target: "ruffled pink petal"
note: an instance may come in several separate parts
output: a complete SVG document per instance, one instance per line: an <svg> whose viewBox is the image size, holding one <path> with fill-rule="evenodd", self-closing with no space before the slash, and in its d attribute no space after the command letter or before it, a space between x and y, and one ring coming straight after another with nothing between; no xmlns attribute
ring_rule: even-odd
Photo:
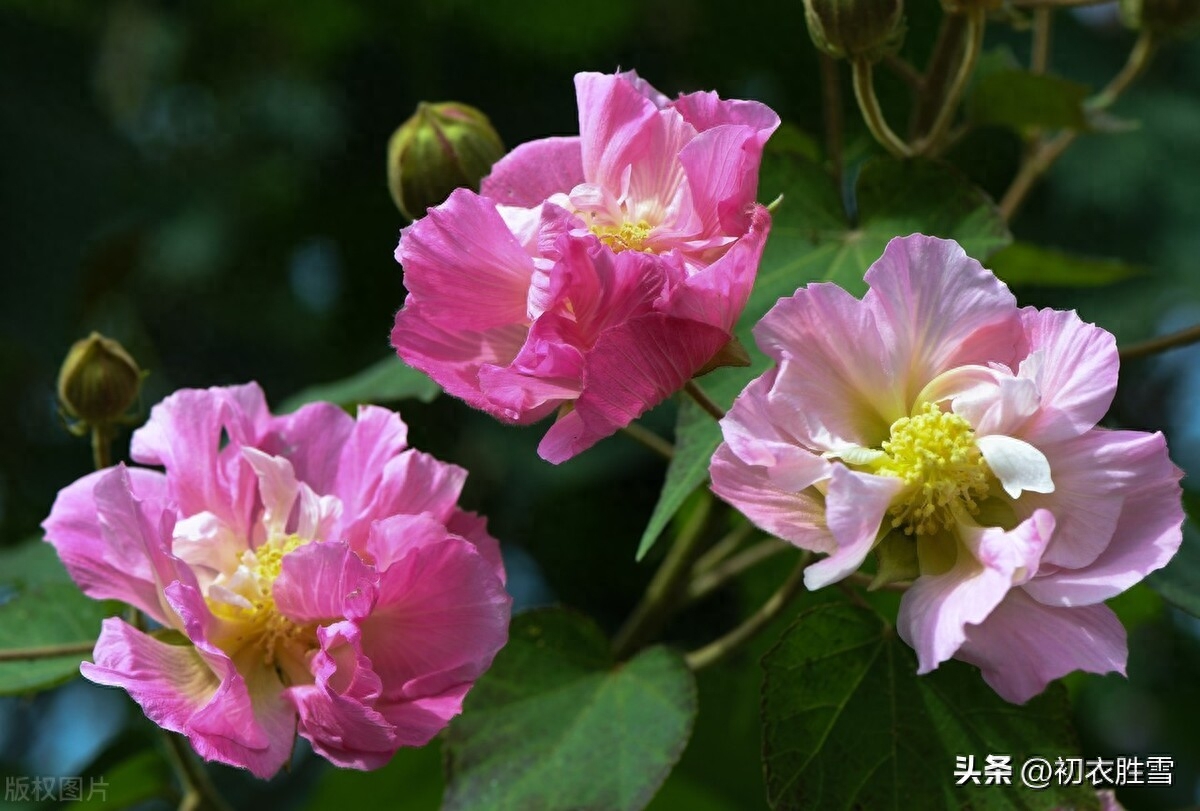
<svg viewBox="0 0 1200 811"><path fill-rule="evenodd" d="M493 572L502 584L506 583L506 574L499 543L487 530L487 519L473 512L456 509L446 524L448 531L470 542L488 563L492 566Z"/></svg>
<svg viewBox="0 0 1200 811"><path fill-rule="evenodd" d="M747 211L748 225L740 239L721 256L706 267L691 275L672 293L667 312L673 315L720 327L731 334L745 307L752 289L771 224L770 215L763 206L755 206Z"/></svg>
<svg viewBox="0 0 1200 811"><path fill-rule="evenodd" d="M541 458L556 464L571 458L630 422L680 388L730 339L723 329L655 313L651 313L604 332L588 354L585 388L571 412L559 418L543 438L537 450Z"/></svg>
<svg viewBox="0 0 1200 811"><path fill-rule="evenodd" d="M552 137L521 144L498 161L481 184L480 194L501 204L531 208L538 205L557 193L566 193L584 180L580 143L579 137Z"/></svg>
<svg viewBox="0 0 1200 811"><path fill-rule="evenodd" d="M512 601L493 572L493 566L468 542L453 539L413 549L380 573L379 596L374 613L361 622L363 651L384 683L384 699L414 698L408 684L418 679L429 696L460 683L475 680L490 664L493 657L506 641Z"/></svg>
<svg viewBox="0 0 1200 811"><path fill-rule="evenodd" d="M900 479L861 473L851 470L840 464L832 465L832 471L826 496L826 522L837 546L829 556L808 567L805 571L805 586L812 591L839 580L858 569L875 544L885 515L893 499L904 486Z"/></svg>
<svg viewBox="0 0 1200 811"><path fill-rule="evenodd" d="M373 522L365 549L377 571L383 571L413 551L425 547L445 542L451 534L444 523L427 514L397 515Z"/></svg>
<svg viewBox="0 0 1200 811"><path fill-rule="evenodd" d="M919 673L927 673L956 654L967 638L967 626L978 625L986 620L1015 585L1014 581L1024 581L1026 573L1033 571L1054 527L1054 518L1043 510L1010 532L997 528L961 528L964 546L959 549L954 567L945 573L920 576L903 597L897 623L898 634L918 653Z"/></svg>
<svg viewBox="0 0 1200 811"><path fill-rule="evenodd" d="M740 125L754 130L754 141L760 150L780 123L779 115L761 102L742 100L723 100L713 91L704 91L683 95L670 103L691 125L701 132L723 125Z"/></svg>
<svg viewBox="0 0 1200 811"><path fill-rule="evenodd" d="M426 216L403 230L396 257L404 269L404 283L410 294L410 303L419 301L427 318L448 328L482 331L509 325L527 323L527 299L534 266L532 259L509 229L491 201L465 189L456 189L443 204L429 210Z"/></svg>
<svg viewBox="0 0 1200 811"><path fill-rule="evenodd" d="M132 435L130 453L135 462L166 467L169 492L181 516L210 511L237 532L247 534L257 493L257 479L240 456L240 446L255 446L269 429L271 420L263 393L256 383L241 386L178 391L153 407L148 422Z"/></svg>
<svg viewBox="0 0 1200 811"><path fill-rule="evenodd" d="M680 150L678 159L686 173L695 208L704 215L705 233L743 234L749 228L752 208L757 194L758 174L764 140L760 133L749 127L737 125L721 125L699 134Z"/></svg>
<svg viewBox="0 0 1200 811"><path fill-rule="evenodd" d="M855 447L878 447L889 435L890 424L909 414L909 406L893 386L893 372L888 365L889 351L881 339L870 310L841 287L818 282L796 292L793 297L781 299L754 328L755 339L765 353L782 364L767 403L777 424L784 425L808 447L823 451Z"/></svg>
<svg viewBox="0 0 1200 811"><path fill-rule="evenodd" d="M370 660L361 653L359 630L350 622L317 629L320 646L311 663L315 684L290 687L286 694L299 715L298 733L310 741L315 751L338 766L366 770L378 768L387 763L401 743L395 727L373 706L381 691L381 680L371 669Z"/></svg>
<svg viewBox="0 0 1200 811"><path fill-rule="evenodd" d="M919 399L936 402L947 397L951 399L953 413L966 419L979 436L991 435L1024 436L1024 427L1031 416L1037 412L1041 399L1036 385L1031 380L1015 377L1005 372L977 366L966 366L953 369L938 376L925 387Z"/></svg>
<svg viewBox="0 0 1200 811"><path fill-rule="evenodd" d="M870 287L862 302L873 314L884 345L888 348L886 367L894 376L888 388L899 393L906 405L913 403L918 392L938 374L956 366L994 362L1013 367L1024 340L1015 299L1007 287L975 260L967 256L956 242L917 234L891 240L880 258L868 270L865 277Z"/></svg>
<svg viewBox="0 0 1200 811"><path fill-rule="evenodd" d="M246 768L260 778L270 777L290 759L296 731L296 714L283 697L283 686L273 669L263 664L261 651L253 649L242 650L236 663L210 640L221 630L197 588L176 582L166 588L165 595L170 606L180 619L181 629L220 680L220 685L209 701L192 715L184 732L198 753L205 758Z"/></svg>
<svg viewBox="0 0 1200 811"><path fill-rule="evenodd" d="M330 541L304 544L283 557L280 572L271 589L279 612L297 624L328 623L347 617L360 618L369 614L374 602L377 577L374 568L364 562L344 543Z"/></svg>
<svg viewBox="0 0 1200 811"><path fill-rule="evenodd" d="M475 408L493 413L493 408L481 391L478 377L481 366L488 364L504 366L511 362L520 350L529 331L526 324L512 324L485 330L476 330L436 323L423 305L416 302L410 297L404 308L397 313L390 343L407 364L427 374L451 395L463 400Z"/></svg>
<svg viewBox="0 0 1200 811"><path fill-rule="evenodd" d="M738 395L726 416L720 423L725 442L736 458L746 464L763 468L763 474L780 491L796 493L829 475L830 463L818 455L806 450L790 431L790 426L776 422L777 415L769 406L768 397L779 372L779 367L773 367L754 380Z"/></svg>
<svg viewBox="0 0 1200 811"><path fill-rule="evenodd" d="M801 548L816 552L831 553L837 548L826 523L824 500L814 489L783 489L771 477L771 468L745 463L736 455L728 444L722 444L713 455L710 467L713 492L734 507L758 527ZM820 460L827 469L829 463ZM829 475L822 470L820 476Z"/></svg>
<svg viewBox="0 0 1200 811"><path fill-rule="evenodd" d="M1125 630L1111 610L1102 605L1073 608L1053 608L1040 604L1019 589L1013 589L983 623L968 629L966 640L955 657L979 667L986 682L1003 698L1014 703L1023 703L1043 691L1049 682L1075 670L1097 673L1125 672L1127 653Z"/></svg>
<svg viewBox="0 0 1200 811"><path fill-rule="evenodd" d="M508 366L484 365L479 372L480 387L492 408L500 411L509 420L522 423L549 415L563 403L577 398L583 389L584 357L578 348L562 341L557 322L567 320L546 313L532 326L524 348ZM570 328L574 330L574 322L570 322Z"/></svg>
<svg viewBox="0 0 1200 811"><path fill-rule="evenodd" d="M268 454L287 458L292 465L297 479L305 483L318 493L334 493L339 469L339 459L351 435L361 429L354 418L333 403L319 402L305 405L293 413L275 418L269 433L259 447Z"/></svg>
<svg viewBox="0 0 1200 811"><path fill-rule="evenodd" d="M1123 592L1152 572L1166 565L1177 551L1182 540L1181 471L1168 459L1164 437L1160 434L1143 434L1136 432L1102 432L1105 439L1095 442L1106 451L1118 451L1125 455L1124 462L1113 462L1105 486L1126 489L1119 518L1107 544L1095 559L1080 568L1064 568L1043 573L1024 586L1029 595L1046 605L1082 606L1100 602ZM1078 501L1074 509L1059 509L1070 520L1080 520L1073 533L1063 537L1063 546L1070 540L1082 545L1087 524L1079 515L1091 502L1077 495ZM1058 550L1058 533L1045 560L1069 560L1072 549Z"/></svg>
<svg viewBox="0 0 1200 811"><path fill-rule="evenodd" d="M453 514L468 471L455 465L443 462L428 454L410 449L389 460L374 470L382 470L382 474L369 489L360 489L357 509L352 513L347 509L340 538L357 551L364 549L375 522L400 514L428 513L436 521L444 523Z"/></svg>
<svg viewBox="0 0 1200 811"><path fill-rule="evenodd" d="M259 479L259 490L263 509L262 524L270 534L281 536L285 534L299 490L299 486L292 465L285 458L269 455L255 448L242 448L242 454Z"/></svg>
<svg viewBox="0 0 1200 811"><path fill-rule="evenodd" d="M622 189L625 169L646 153L650 127L659 114L658 107L628 80L620 76L595 73L579 73L575 77L579 116L582 167L585 180L612 189Z"/></svg>
<svg viewBox="0 0 1200 811"><path fill-rule="evenodd" d="M463 702L472 684L468 682L459 682L434 695L424 695L413 698L396 698L382 701L378 704L381 713L395 728L401 745L419 747L427 744L456 716L461 713Z"/></svg>
<svg viewBox="0 0 1200 811"><path fill-rule="evenodd" d="M685 271L668 257L661 257L637 251L612 252L594 238L564 240L560 241L562 258L556 265L552 274L552 293L559 310L566 310L576 327L573 333L561 328L558 333L562 340L570 342L585 350L593 345L602 333L652 310L656 301L665 294L670 286L683 279Z"/></svg>
<svg viewBox="0 0 1200 811"><path fill-rule="evenodd" d="M1094 427L1108 410L1116 390L1119 362L1114 335L1092 324L1084 323L1073 310L1068 312L1025 308L1020 314L1028 338L1030 356L1021 363L1020 375L1034 380L1042 396L1041 407L1025 430L1025 435L1035 443L1048 442L1078 435Z"/></svg>
<svg viewBox="0 0 1200 811"><path fill-rule="evenodd" d="M49 516L42 524L46 540L53 545L71 577L87 595L99 600L116 599L133 605L159 622L164 622L155 570L145 552L144 543L170 544L170 534L164 539L155 532L150 542L103 530L94 491L98 483L113 476L114 470L106 469L88 475L62 489L56 498ZM146 515L161 515L165 512L166 484L164 476L158 472L135 468L127 470L126 475L132 499L141 503L140 512ZM140 537L142 521L134 516L127 522ZM131 505L126 509L139 509Z"/></svg>

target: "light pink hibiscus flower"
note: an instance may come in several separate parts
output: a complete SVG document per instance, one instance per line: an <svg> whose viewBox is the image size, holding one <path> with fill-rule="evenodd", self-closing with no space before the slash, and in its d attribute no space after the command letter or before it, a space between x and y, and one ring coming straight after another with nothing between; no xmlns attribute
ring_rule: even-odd
<svg viewBox="0 0 1200 811"><path fill-rule="evenodd" d="M366 406L355 420L331 404L312 404L288 416L272 417L257 384L178 392L153 408L149 422L133 435L132 457L159 470L119 466L90 474L61 491L43 528L70 573L88 596L125 601L163 627L148 634L115 617L105 621L92 658L80 668L92 682L125 688L157 725L186 736L200 755L269 777L288 761L298 731L317 752L338 765L365 770L383 765L400 746L423 746L459 712L464 696L506 640L510 608L498 546L481 519L456 507L466 471L405 447L407 429L396 413Z"/></svg>
<svg viewBox="0 0 1200 811"><path fill-rule="evenodd" d="M747 101L722 101L713 93L694 93L670 102L633 73L606 75L585 73L576 76L581 135L539 140L518 147L496 165L478 195L462 189L403 231L395 257L404 267L408 297L392 331L392 343L404 361L428 374L450 393L503 420L526 425L562 409L538 449L542 458L561 463L622 427L684 385L731 339L733 327L747 301L769 228L769 214L755 199L762 148L780 120L767 106Z"/></svg>
<svg viewBox="0 0 1200 811"><path fill-rule="evenodd" d="M884 578L914 581L902 598L897 630L917 651L921 674L952 657L977 664L990 685L1008 701L1023 702L1069 671L1123 672L1127 654L1124 628L1103 602L1167 563L1181 543L1181 472L1170 462L1162 435L1099 428L1117 384L1118 359L1113 336L1070 312L1018 308L1010 290L952 242L918 235L893 240L865 277L871 288L861 301L832 284L814 284L779 302L755 328L756 340L778 365L746 387L722 423L725 440L712 459L713 490L764 529L805 549L827 554L804 573L811 589L854 573L874 549Z"/></svg>

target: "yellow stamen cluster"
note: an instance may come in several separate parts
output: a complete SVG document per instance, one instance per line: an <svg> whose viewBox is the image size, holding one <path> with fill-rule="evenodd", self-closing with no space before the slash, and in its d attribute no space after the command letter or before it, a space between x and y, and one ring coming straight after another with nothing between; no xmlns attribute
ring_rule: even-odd
<svg viewBox="0 0 1200 811"><path fill-rule="evenodd" d="M620 252L625 250L652 251L644 245L653 227L647 221L642 220L636 223L625 222L618 226L593 224L589 229L615 252Z"/></svg>
<svg viewBox="0 0 1200 811"><path fill-rule="evenodd" d="M283 557L305 542L296 535L281 538L272 538L254 550L248 550L242 554L238 569L225 585L247 601L248 606L210 598L208 602L215 615L232 623L236 629L235 634L217 643L231 655L250 645L261 651L263 664L271 666L277 663L277 650L282 646L291 646L311 635L312 628L298 626L277 610L272 588L281 571Z"/></svg>
<svg viewBox="0 0 1200 811"><path fill-rule="evenodd" d="M977 500L987 496L989 469L976 443L973 429L964 418L941 410L936 404L926 403L915 415L897 420L890 428L890 439L881 444L885 455L875 462L877 473L902 479L907 485L891 508L893 528L903 527L906 535L930 535L955 524L955 509L961 507L971 514L978 513Z"/></svg>

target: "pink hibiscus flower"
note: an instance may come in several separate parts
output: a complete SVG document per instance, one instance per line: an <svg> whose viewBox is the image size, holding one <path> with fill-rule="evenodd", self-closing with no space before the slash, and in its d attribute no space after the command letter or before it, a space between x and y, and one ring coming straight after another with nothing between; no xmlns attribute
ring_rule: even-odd
<svg viewBox="0 0 1200 811"><path fill-rule="evenodd" d="M576 77L581 135L527 142L502 159L482 185L482 196L461 189L402 232L396 258L404 267L408 297L396 320L391 341L402 359L431 376L450 393L506 422L529 424L559 410L559 418L538 447L541 457L557 464L622 427L684 385L728 342L751 288L769 228L769 213L755 201L761 149L780 119L766 106L750 101L722 101L713 93L694 93L670 102L632 72L614 75L580 74Z"/></svg>
<svg viewBox="0 0 1200 811"><path fill-rule="evenodd" d="M1023 702L1069 671L1124 672L1127 651L1123 627L1103 602L1167 563L1181 543L1181 472L1170 462L1162 434L1099 429L1117 384L1118 358L1113 336L1070 312L1018 308L1010 290L952 242L916 235L893 240L865 277L871 288L861 301L832 284L814 284L779 302L755 328L757 342L779 364L745 388L722 423L725 440L712 458L713 489L763 529L826 557L806 569L806 584L814 589L852 574L875 549L884 577L914 580L902 599L897 630L918 654L921 674L952 656L978 665L989 684L1008 701Z"/></svg>
<svg viewBox="0 0 1200 811"><path fill-rule="evenodd" d="M134 460L166 470L114 467L88 475L61 491L43 528L73 578L91 598L122 600L164 627L148 634L115 617L107 619L83 676L97 683L125 688L157 725L186 736L199 755L269 777L288 761L298 731L320 755L341 766L368 770L383 765L399 747L424 745L460 711L464 696L506 641L510 607L499 550L481 519L456 507L466 471L405 447L406 427L397 415L382 408L362 407L356 421L332 404L312 404L288 416L272 417L258 385L177 392L159 404L131 442Z"/></svg>

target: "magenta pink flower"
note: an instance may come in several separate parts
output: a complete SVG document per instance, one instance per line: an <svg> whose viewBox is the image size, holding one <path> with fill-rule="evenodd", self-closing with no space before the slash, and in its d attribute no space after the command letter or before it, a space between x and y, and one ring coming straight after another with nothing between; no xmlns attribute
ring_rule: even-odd
<svg viewBox="0 0 1200 811"><path fill-rule="evenodd" d="M751 101L722 101L713 93L694 93L671 102L632 73L576 76L581 135L525 143L500 161L482 185L482 197L462 189L403 231L395 257L404 267L408 297L397 317L391 340L402 359L427 373L452 394L505 421L527 425L559 410L559 418L538 447L541 457L558 464L619 429L681 387L726 344L749 295L770 224L769 213L754 201L763 145L780 120L769 108Z"/></svg>
<svg viewBox="0 0 1200 811"><path fill-rule="evenodd" d="M804 573L811 589L854 573L873 549L885 578L914 581L902 598L897 630L918 654L921 674L954 657L979 665L988 684L1009 701L1023 702L1069 671L1124 672L1127 651L1123 627L1103 602L1167 563L1181 543L1181 472L1170 462L1162 435L1097 428L1110 404L1117 384L1118 359L1113 336L1070 312L1018 308L1009 290L952 242L918 235L893 240L865 277L871 288L861 301L832 284L814 284L779 302L755 328L756 340L778 365L746 387L722 423L725 440L712 458L713 489L762 528L800 547L827 555Z"/></svg>
<svg viewBox="0 0 1200 811"><path fill-rule="evenodd" d="M498 546L482 520L456 506L466 471L406 447L406 426L395 413L367 406L353 419L331 404L311 404L288 416L272 417L257 384L238 387L179 391L154 408L148 423L132 437L133 459L166 471L119 466L88 475L61 491L43 528L69 571L88 596L126 601L164 628L147 634L116 618L106 619L91 662L80 666L85 678L126 689L156 724L187 736L199 755L269 777L288 761L297 731L317 752L340 766L369 770L384 764L400 746L423 746L459 712L464 696L506 640L510 608Z"/></svg>

